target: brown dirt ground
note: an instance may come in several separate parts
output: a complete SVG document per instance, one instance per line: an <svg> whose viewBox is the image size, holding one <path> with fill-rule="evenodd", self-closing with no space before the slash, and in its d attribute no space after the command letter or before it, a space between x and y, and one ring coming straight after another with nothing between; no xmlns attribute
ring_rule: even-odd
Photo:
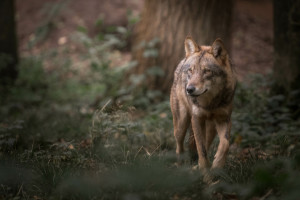
<svg viewBox="0 0 300 200"><path fill-rule="evenodd" d="M17 26L20 54L22 55L39 53L46 49L53 48L57 48L61 45L69 42L71 34L75 32L80 25L88 28L90 34L96 33L95 23L100 16L104 19L105 25L126 25L127 21L126 14L128 10L132 10L135 15L138 15L142 8L143 4L143 0L91 0L87 1L77 0L16 0L17 20ZM239 79L242 80L250 73L260 73L265 74L271 71L273 63L273 17L272 0L235 0L234 14L233 18L232 35L232 47L231 52L232 60L235 66ZM45 40L39 43L31 51L27 47L28 41L34 37L34 31L46 21L47 5L60 2L67 2L66 6L59 14L54 17L54 27L49 33ZM130 54L126 53L122 53L125 57L130 59Z"/></svg>

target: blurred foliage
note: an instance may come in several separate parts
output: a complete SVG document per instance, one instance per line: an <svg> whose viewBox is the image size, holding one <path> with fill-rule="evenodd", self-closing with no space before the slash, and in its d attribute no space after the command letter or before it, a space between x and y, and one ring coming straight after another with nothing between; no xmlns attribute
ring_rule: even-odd
<svg viewBox="0 0 300 200"><path fill-rule="evenodd" d="M47 37L52 30L56 27L56 20L57 18L60 14L62 10L66 7L69 2L69 0L63 0L59 2L51 2L45 3L45 5L41 11L41 12L44 17L42 22L35 31L35 33L31 35L27 45L30 50L32 48L40 42L47 38Z"/></svg>
<svg viewBox="0 0 300 200"><path fill-rule="evenodd" d="M300 108L294 96L300 92L298 91L292 91L288 96L275 94L274 96L270 91L272 86L271 76L259 75L252 75L250 84L239 84L236 92L235 101L235 110L233 114L234 132L235 134L239 134L244 137L248 135L252 136L256 136L276 133L279 132L296 132L299 125L298 113Z"/></svg>
<svg viewBox="0 0 300 200"><path fill-rule="evenodd" d="M202 176L199 170L194 170L188 161L179 167L175 166L176 161L172 123L172 118L169 106L169 97L157 91L148 90L142 84L147 78L155 76L164 76L158 65L148 69L147 74L130 74L129 81L125 81L125 74L138 64L133 61L124 61L113 66L114 52L127 51L132 25L137 19L132 19L127 27L104 27L100 17L96 24L101 32L94 37L89 36L88 31L83 27L79 27L73 38L80 47L80 53L75 63L68 54L70 50L66 48L62 52L50 49L37 55L23 57L20 63L18 80L0 100L0 199L7 199L296 199L300 196L298 188L300 159L299 144L299 106L296 100L300 91L291 91L289 95L272 95L270 91L272 83L267 76L255 75L246 83L240 83L236 91L231 142L232 146L225 169L211 172L216 181L212 186L202 182ZM158 56L154 45L160 40L154 39L148 43L140 44L145 46L144 57ZM46 67L49 60L56 68ZM216 140L212 150L216 152Z"/></svg>
<svg viewBox="0 0 300 200"><path fill-rule="evenodd" d="M269 160L265 160L255 161L247 170L243 169L241 163L237 164L241 166L235 168L236 172L233 172L231 170L233 169L225 169L222 173L218 172L220 174L227 174L227 176L223 177L218 183L210 189L216 193L223 193L225 197L233 194L238 199L256 199L252 197L260 197L264 199L280 199L295 200L299 198L300 192L296 189L299 182L299 178L300 174L299 171L300 167L299 162L299 152L294 156L289 158L285 158L281 157ZM246 179L241 182L237 181L237 182L234 181L236 176L241 176L245 177L246 174ZM227 173L227 170L231 172Z"/></svg>

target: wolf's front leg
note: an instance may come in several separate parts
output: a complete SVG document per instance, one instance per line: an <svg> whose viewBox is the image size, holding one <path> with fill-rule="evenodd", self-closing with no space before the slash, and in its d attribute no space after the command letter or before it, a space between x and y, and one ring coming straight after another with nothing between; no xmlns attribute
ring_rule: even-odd
<svg viewBox="0 0 300 200"><path fill-rule="evenodd" d="M218 147L213 163L212 168L220 168L224 166L229 148L229 144L231 125L231 121L230 119L228 120L215 120L217 132L219 137L219 143Z"/></svg>
<svg viewBox="0 0 300 200"><path fill-rule="evenodd" d="M206 130L205 125L205 120L197 116L193 116L192 119L192 127L196 144L198 155L198 161L199 167L200 169L204 169L206 170L209 166L208 160L207 157L206 145L205 130Z"/></svg>

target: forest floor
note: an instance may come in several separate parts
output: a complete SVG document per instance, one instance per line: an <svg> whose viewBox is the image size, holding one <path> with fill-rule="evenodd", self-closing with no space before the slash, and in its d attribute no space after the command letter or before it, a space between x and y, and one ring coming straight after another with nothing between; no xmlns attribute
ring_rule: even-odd
<svg viewBox="0 0 300 200"><path fill-rule="evenodd" d="M59 1L17 0L19 47L21 56L19 76L16 82L0 100L0 199L170 199L174 200L207 199L297 199L300 195L298 188L300 181L300 147L299 134L300 121L296 117L298 105L291 95L288 100L284 95L275 95L270 92L272 82L269 75L272 64L272 17L270 1L239 1L235 9L232 55L241 81L238 85L235 98L235 108L231 118L233 122L230 141L231 145L225 169L210 172L214 184L203 183L201 171L195 169L195 163L190 162L188 156L180 167L176 165L175 146L172 121L168 97L156 91L140 91L137 85L145 79L138 75L131 76L129 83L123 83L123 74L135 66L135 62L131 60L129 35L132 30L132 24L126 21L135 21L142 6L138 0L118 1L90 1L89 5L81 1ZM211 161L217 148L218 141L214 141L209 155Z"/></svg>

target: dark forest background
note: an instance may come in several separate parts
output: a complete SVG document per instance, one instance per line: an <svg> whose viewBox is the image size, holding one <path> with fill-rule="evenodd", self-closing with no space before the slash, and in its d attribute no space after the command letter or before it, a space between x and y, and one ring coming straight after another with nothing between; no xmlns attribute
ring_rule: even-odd
<svg viewBox="0 0 300 200"><path fill-rule="evenodd" d="M298 188L300 181L299 122L300 110L300 0L231 0L227 1L191 0L100 0L81 1L77 0L1 0L0 7L0 199L254 199L298 199L300 195ZM168 98L175 68L184 55L184 38L191 35L199 45L209 45L217 38L222 38L228 50L239 81L235 97L230 152L224 169L211 172L214 179L213 185L202 182L202 174L189 159L187 154L184 164L178 167L176 161L171 111ZM212 160L218 141L216 140L209 155Z"/></svg>

